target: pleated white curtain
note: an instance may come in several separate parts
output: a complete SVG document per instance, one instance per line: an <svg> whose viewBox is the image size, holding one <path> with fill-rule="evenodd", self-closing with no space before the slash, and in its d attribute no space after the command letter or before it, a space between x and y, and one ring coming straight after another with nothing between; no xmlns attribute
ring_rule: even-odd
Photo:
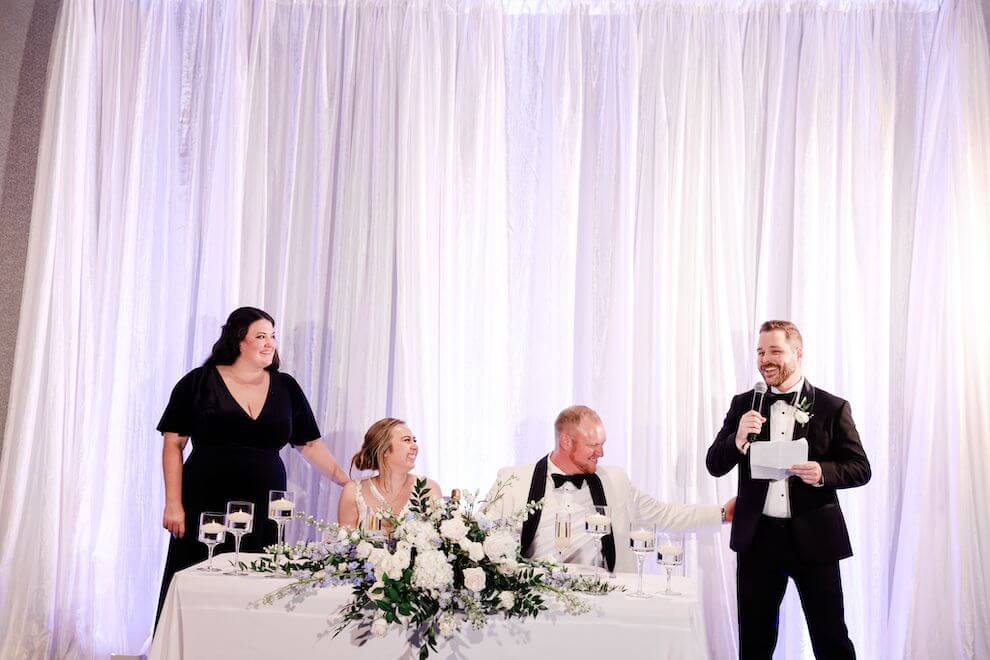
<svg viewBox="0 0 990 660"><path fill-rule="evenodd" d="M767 2L497 0L177 0L65 0L55 36L13 385L0 472L0 657L92 658L142 649L150 632L165 543L158 418L177 377L204 359L228 311L241 304L261 305L276 317L284 364L308 393L329 447L346 464L369 423L389 413L407 419L422 442L420 469L449 487L486 488L500 465L533 461L549 449L556 411L576 401L598 408L609 432L606 461L624 466L643 489L669 501L713 503L734 493L734 475L716 481L705 473L703 455L733 394L751 385L756 327L767 317L791 318L804 330L808 380L849 399L875 471L870 485L841 495L857 556L843 563L848 622L862 658L990 657L988 472L990 468L990 311L990 67L982 18L975 1ZM735 656L734 558L726 534L698 537L687 570L701 580L713 657ZM287 450L290 480L318 516L333 517L337 492ZM811 657L797 598L788 594L778 658Z"/></svg>

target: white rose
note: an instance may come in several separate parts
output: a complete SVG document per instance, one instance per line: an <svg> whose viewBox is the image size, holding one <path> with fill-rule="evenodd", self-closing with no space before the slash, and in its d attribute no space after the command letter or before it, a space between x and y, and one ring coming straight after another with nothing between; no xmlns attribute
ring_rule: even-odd
<svg viewBox="0 0 990 660"><path fill-rule="evenodd" d="M388 557L381 565L382 570L386 576L393 580L400 580L405 567L397 559L394 555Z"/></svg>
<svg viewBox="0 0 990 660"><path fill-rule="evenodd" d="M443 537L456 542L466 537L468 529L460 516L456 516L450 519L444 520L440 525L440 532Z"/></svg>
<svg viewBox="0 0 990 660"><path fill-rule="evenodd" d="M386 636L388 632L388 622L383 618L379 617L374 620L371 627L371 631L374 636L381 638Z"/></svg>
<svg viewBox="0 0 990 660"><path fill-rule="evenodd" d="M411 554L407 551L397 550L392 558L392 562L401 570L408 568L411 562Z"/></svg>
<svg viewBox="0 0 990 660"><path fill-rule="evenodd" d="M381 548L375 547L370 551L367 559L376 568L389 557L389 552Z"/></svg>
<svg viewBox="0 0 990 660"><path fill-rule="evenodd" d="M336 567L337 572L339 573L343 573L347 571L347 564L344 562L340 562Z"/></svg>
<svg viewBox="0 0 990 660"><path fill-rule="evenodd" d="M353 542L357 542L359 541L361 537L359 532L355 530L351 534L349 539Z"/></svg>
<svg viewBox="0 0 990 660"><path fill-rule="evenodd" d="M455 617L449 613L445 613L438 619L438 629L441 636L445 638L448 638L454 635L457 629L457 623Z"/></svg>
<svg viewBox="0 0 990 660"><path fill-rule="evenodd" d="M810 413L800 410L795 411L795 421L800 424L807 424L810 419Z"/></svg>
<svg viewBox="0 0 990 660"><path fill-rule="evenodd" d="M472 561L480 562L485 556L483 545L480 543L472 542L466 550L467 550L469 557Z"/></svg>
<svg viewBox="0 0 990 660"><path fill-rule="evenodd" d="M479 567L469 568L464 570L464 584L466 588L476 593L482 592L486 584L486 575L483 569Z"/></svg>
<svg viewBox="0 0 990 660"><path fill-rule="evenodd" d="M362 540L356 547L355 555L357 559L363 560L368 558L371 552L374 547L366 541Z"/></svg>
<svg viewBox="0 0 990 660"><path fill-rule="evenodd" d="M507 610L511 610L514 606L515 602L514 594L509 591L501 591L499 595L500 603L503 609Z"/></svg>
<svg viewBox="0 0 990 660"><path fill-rule="evenodd" d="M500 574L507 576L512 576L517 572L519 564L515 559L501 561L497 566L497 569Z"/></svg>
<svg viewBox="0 0 990 660"><path fill-rule="evenodd" d="M344 541L348 539L349 533L346 528L340 528L337 533L337 540Z"/></svg>
<svg viewBox="0 0 990 660"><path fill-rule="evenodd" d="M486 555L495 562L510 558L515 559L517 551L517 544L514 536L506 530L499 530L486 538L483 544L483 548Z"/></svg>

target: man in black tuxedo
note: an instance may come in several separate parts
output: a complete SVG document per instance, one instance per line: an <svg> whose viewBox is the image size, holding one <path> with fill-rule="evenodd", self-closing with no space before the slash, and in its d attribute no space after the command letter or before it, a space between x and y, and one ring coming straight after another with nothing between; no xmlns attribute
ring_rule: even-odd
<svg viewBox="0 0 990 660"><path fill-rule="evenodd" d="M741 660L770 659L776 646L779 610L789 577L795 582L805 614L816 658L832 660L856 657L845 623L839 561L852 555L850 541L836 494L837 489L861 486L870 480L871 470L846 401L811 385L801 374L803 343L798 327L787 321L766 321L760 328L757 365L770 390L759 411L752 410L753 390L734 396L721 428L707 453L707 467L712 476L721 477L739 465L737 500L729 545L737 554L737 597L739 621L739 652ZM778 482L751 478L749 455L751 433L757 442L808 439L808 461L790 467L791 476Z"/></svg>

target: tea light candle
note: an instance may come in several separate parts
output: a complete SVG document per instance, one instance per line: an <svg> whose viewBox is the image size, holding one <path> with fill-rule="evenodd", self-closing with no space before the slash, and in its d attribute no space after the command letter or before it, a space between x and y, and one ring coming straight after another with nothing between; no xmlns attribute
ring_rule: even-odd
<svg viewBox="0 0 990 660"><path fill-rule="evenodd" d="M283 512L287 511L291 512L294 508L294 502L288 500L284 498L279 499L271 501L269 505L270 509L275 510L273 511Z"/></svg>
<svg viewBox="0 0 990 660"><path fill-rule="evenodd" d="M586 530L590 533L599 533L606 534L608 533L611 522L609 518L602 514L597 513L589 515L586 519Z"/></svg>
<svg viewBox="0 0 990 660"><path fill-rule="evenodd" d="M251 514L245 511L237 511L228 515L228 520L233 523L238 523L242 524L250 522L253 518Z"/></svg>
<svg viewBox="0 0 990 660"><path fill-rule="evenodd" d="M210 522L201 526L201 531L208 534L218 534L226 531L226 527L222 524L218 522Z"/></svg>

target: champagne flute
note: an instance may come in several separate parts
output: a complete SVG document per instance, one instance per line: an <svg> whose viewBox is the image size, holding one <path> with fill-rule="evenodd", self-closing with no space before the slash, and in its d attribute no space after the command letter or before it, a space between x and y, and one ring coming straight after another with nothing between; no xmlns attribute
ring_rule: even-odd
<svg viewBox="0 0 990 660"><path fill-rule="evenodd" d="M292 491L272 490L269 492L268 517L277 525L277 544L281 546L284 542L284 529L286 524L291 520L295 506L295 495Z"/></svg>
<svg viewBox="0 0 990 660"><path fill-rule="evenodd" d="M230 575L247 575L247 572L238 567L241 538L244 534L249 534L253 531L254 509L254 503L243 501L231 501L227 503L225 523L227 528L234 537L235 541L235 554L234 563L235 569Z"/></svg>
<svg viewBox="0 0 990 660"><path fill-rule="evenodd" d="M371 511L364 522L364 529L369 538L376 541L384 541L387 535L385 521L381 511Z"/></svg>
<svg viewBox="0 0 990 660"><path fill-rule="evenodd" d="M196 570L210 572L218 572L221 570L213 567L213 562L215 546L224 542L226 530L224 513L216 512L202 512L200 515L198 533L198 540L206 545L208 549L208 565L204 567L200 567Z"/></svg>
<svg viewBox="0 0 990 660"><path fill-rule="evenodd" d="M636 555L638 580L636 592L629 594L629 597L640 598L652 598L651 594L646 593L643 589L643 578L644 562L647 555L655 551L656 545L656 533L655 524L637 521L629 524L629 536L630 550Z"/></svg>
<svg viewBox="0 0 990 660"><path fill-rule="evenodd" d="M678 596L682 593L671 590L671 575L673 568L683 564L684 550L684 544L682 536L678 534L662 533L658 537L657 556L658 562L667 572L666 587L662 594L668 596Z"/></svg>
<svg viewBox="0 0 990 660"><path fill-rule="evenodd" d="M609 507L604 505L595 505L585 518L585 532L596 539L598 547L598 561L595 566L596 570L594 575L596 580L603 579L602 575L601 564L604 564L603 547L602 539L612 532L612 527L610 511Z"/></svg>
<svg viewBox="0 0 990 660"><path fill-rule="evenodd" d="M560 555L561 561L563 563L566 551L570 550L572 533L572 514L569 512L559 512L555 514L555 548Z"/></svg>

